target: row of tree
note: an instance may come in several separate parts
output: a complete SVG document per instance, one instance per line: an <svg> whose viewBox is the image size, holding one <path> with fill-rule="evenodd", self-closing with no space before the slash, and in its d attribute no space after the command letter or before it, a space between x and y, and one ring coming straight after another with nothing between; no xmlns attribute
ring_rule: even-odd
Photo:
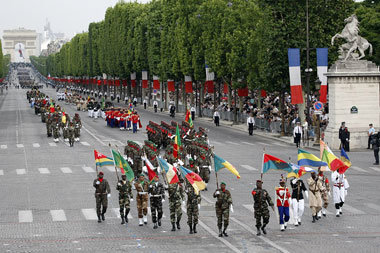
<svg viewBox="0 0 380 253"><path fill-rule="evenodd" d="M100 76L104 73L110 76L128 80L131 72L137 72L137 78L141 80L141 70L147 70L151 79L155 74L163 81L168 79L183 80L185 76L191 76L193 80L203 82L205 78L205 63L209 66L215 74L217 82L230 84L234 88L247 86L251 89L262 88L271 91L287 89L289 84L287 52L287 48L301 48L301 67L306 68L306 0L153 0L147 4L118 2L113 8L107 8L104 21L89 24L88 32L78 34L57 53L46 57L33 57L32 62L43 74L61 77L65 76L90 77ZM379 3L374 11L370 1L359 4L351 0L309 0L310 50L311 67L316 69L316 58L315 47L330 47L331 36L343 29L345 19L357 10L361 24L362 35L367 38L374 46L375 55L372 59L380 63L379 48ZM329 49L330 61L337 60L337 46ZM376 15L376 21L371 20Z"/></svg>
<svg viewBox="0 0 380 253"><path fill-rule="evenodd" d="M3 67L3 59L2 46L1 39L0 41L0 79L2 79L4 74Z"/></svg>

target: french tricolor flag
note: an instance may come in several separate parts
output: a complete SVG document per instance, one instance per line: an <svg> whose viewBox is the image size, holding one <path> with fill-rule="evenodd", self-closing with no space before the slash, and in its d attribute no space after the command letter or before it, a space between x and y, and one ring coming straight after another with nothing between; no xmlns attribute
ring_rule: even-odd
<svg viewBox="0 0 380 253"><path fill-rule="evenodd" d="M323 74L327 73L328 65L328 48L318 48L316 49L317 55L317 73L318 77L321 82L320 95L320 102L325 103L327 102L327 77Z"/></svg>
<svg viewBox="0 0 380 253"><path fill-rule="evenodd" d="M303 102L302 87L301 80L300 59L300 49L298 48L289 48L288 51L289 71L291 90L291 103L294 104L302 104Z"/></svg>

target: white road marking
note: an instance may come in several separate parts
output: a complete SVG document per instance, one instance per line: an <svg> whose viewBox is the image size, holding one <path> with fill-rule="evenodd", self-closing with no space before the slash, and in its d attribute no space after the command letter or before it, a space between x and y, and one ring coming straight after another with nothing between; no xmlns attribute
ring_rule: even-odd
<svg viewBox="0 0 380 253"><path fill-rule="evenodd" d="M49 143L49 146L54 147L58 146L57 145L56 143Z"/></svg>
<svg viewBox="0 0 380 253"><path fill-rule="evenodd" d="M370 167L370 169L372 169L378 172L380 172L380 168L374 167Z"/></svg>
<svg viewBox="0 0 380 253"><path fill-rule="evenodd" d="M227 144L238 145L240 145L238 143L229 141L226 141Z"/></svg>
<svg viewBox="0 0 380 253"><path fill-rule="evenodd" d="M100 143L104 146L107 146L107 144L106 144L102 141L94 134L85 127L82 125L82 129L83 129L88 133Z"/></svg>
<svg viewBox="0 0 380 253"><path fill-rule="evenodd" d="M7 149L7 145L1 145L1 149Z"/></svg>
<svg viewBox="0 0 380 253"><path fill-rule="evenodd" d="M27 174L26 173L26 169L16 169L16 173L19 175Z"/></svg>
<svg viewBox="0 0 380 253"><path fill-rule="evenodd" d="M4 175L4 171L2 170L0 170L0 176Z"/></svg>
<svg viewBox="0 0 380 253"><path fill-rule="evenodd" d="M366 213L353 207L349 205L346 204L346 202L343 206L342 211L343 209L343 215L345 210L346 210L351 213L356 214L364 214Z"/></svg>
<svg viewBox="0 0 380 253"><path fill-rule="evenodd" d="M247 142L241 142L244 144L248 145L255 146L255 144Z"/></svg>
<svg viewBox="0 0 380 253"><path fill-rule="evenodd" d="M351 169L361 172L367 172L367 171L359 167L355 166L351 166Z"/></svg>
<svg viewBox="0 0 380 253"><path fill-rule="evenodd" d="M222 143L217 141L213 141L209 144L212 145L221 145Z"/></svg>
<svg viewBox="0 0 380 253"><path fill-rule="evenodd" d="M40 146L40 144L38 143L34 143L32 144L34 148L39 148Z"/></svg>
<svg viewBox="0 0 380 253"><path fill-rule="evenodd" d="M87 142L81 142L82 145L86 146L90 146L91 145Z"/></svg>
<svg viewBox="0 0 380 253"><path fill-rule="evenodd" d="M48 168L40 168L38 169L41 174L50 174L50 172Z"/></svg>
<svg viewBox="0 0 380 253"><path fill-rule="evenodd" d="M33 218L32 211L30 210L22 210L18 212L19 216L19 222L22 223L29 222L33 222Z"/></svg>
<svg viewBox="0 0 380 253"><path fill-rule="evenodd" d="M82 167L82 169L87 173L91 173L96 171L91 167Z"/></svg>
<svg viewBox="0 0 380 253"><path fill-rule="evenodd" d="M99 219L97 217L96 210L92 208L90 209L83 209L81 210L86 220L95 220Z"/></svg>
<svg viewBox="0 0 380 253"><path fill-rule="evenodd" d="M120 209L118 208L112 208L113 211L117 217L117 218L121 218L120 215ZM133 217L129 212L128 217L128 219L133 219Z"/></svg>
<svg viewBox="0 0 380 253"><path fill-rule="evenodd" d="M23 148L25 146L22 144L17 144L17 146L16 144L17 148Z"/></svg>
<svg viewBox="0 0 380 253"><path fill-rule="evenodd" d="M72 173L72 170L70 168L66 167L61 167L63 168L60 168L62 172L67 174L68 173Z"/></svg>
<svg viewBox="0 0 380 253"><path fill-rule="evenodd" d="M239 165L242 167L248 170L253 171L257 171L257 169L249 165Z"/></svg>
<svg viewBox="0 0 380 253"><path fill-rule="evenodd" d="M65 221L67 220L64 210L50 210L50 211L52 218L53 221Z"/></svg>
<svg viewBox="0 0 380 253"><path fill-rule="evenodd" d="M372 203L366 203L367 206L378 211L380 211L380 206Z"/></svg>
<svg viewBox="0 0 380 253"><path fill-rule="evenodd" d="M250 212L254 213L254 209L253 204L246 204L242 206L244 207L250 211Z"/></svg>
<svg viewBox="0 0 380 253"><path fill-rule="evenodd" d="M258 144L263 145L271 145L266 143L261 142L257 142Z"/></svg>

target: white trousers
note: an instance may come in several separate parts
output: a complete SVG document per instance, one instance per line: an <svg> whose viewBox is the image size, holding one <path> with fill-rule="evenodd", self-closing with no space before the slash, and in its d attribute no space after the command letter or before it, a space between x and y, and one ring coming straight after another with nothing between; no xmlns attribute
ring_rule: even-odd
<svg viewBox="0 0 380 253"><path fill-rule="evenodd" d="M295 221L300 221L302 216L304 212L304 199L300 199L298 202L296 198L292 198L292 202L293 214Z"/></svg>

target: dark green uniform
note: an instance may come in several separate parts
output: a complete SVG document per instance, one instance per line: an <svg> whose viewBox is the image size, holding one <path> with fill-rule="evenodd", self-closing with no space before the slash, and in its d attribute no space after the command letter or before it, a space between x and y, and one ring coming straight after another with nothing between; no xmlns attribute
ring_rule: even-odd
<svg viewBox="0 0 380 253"><path fill-rule="evenodd" d="M182 214L181 203L184 197L183 190L183 186L178 183L173 183L175 184L170 184L168 188L169 198L170 219L173 227L171 231L175 231L175 224L177 224L177 229L180 229L180 222Z"/></svg>
<svg viewBox="0 0 380 253"><path fill-rule="evenodd" d="M108 181L104 178L101 180L98 178L94 180L93 185L95 187L96 191L95 190L96 205L98 220L99 221L100 221L100 217L102 214L102 218L104 221L104 215L106 212L108 206L108 202L107 195L111 193L110 187ZM102 206L102 211L101 209Z"/></svg>
<svg viewBox="0 0 380 253"><path fill-rule="evenodd" d="M220 189L217 189L213 195L214 198L217 198L215 205L217 220L217 222L219 230L219 235L221 236L222 225L224 224L224 230L223 234L227 235L225 233L225 232L229 224L229 217L230 205L232 204L232 200L231 193L227 190L225 189L224 191Z"/></svg>
<svg viewBox="0 0 380 253"><path fill-rule="evenodd" d="M261 189L255 188L252 192L252 194L254 202L254 216L256 220L256 227L259 231L260 228L265 228L265 227L269 222L270 215L268 207L268 205L273 207L274 205L268 193L265 189ZM263 219L263 223L261 223L261 218Z"/></svg>
<svg viewBox="0 0 380 253"><path fill-rule="evenodd" d="M132 189L131 184L128 180L124 181L120 179L115 189L119 191L119 199L120 215L122 220L122 224L124 224L124 221L128 223L128 216L130 209L130 199L133 199Z"/></svg>
<svg viewBox="0 0 380 253"><path fill-rule="evenodd" d="M162 203L165 198L165 192L163 184L159 182L151 182L149 186L149 190L148 190L150 197L150 203L151 209L152 221L154 225L154 228L157 228L157 225L161 227L161 221L163 213L162 207Z"/></svg>
<svg viewBox="0 0 380 253"><path fill-rule="evenodd" d="M198 225L199 210L199 206L201 202L201 196L196 194L192 185L188 183L187 184L187 191L186 189L187 197L187 212L188 220L187 222L190 228L190 233L197 233L196 228L197 223Z"/></svg>

